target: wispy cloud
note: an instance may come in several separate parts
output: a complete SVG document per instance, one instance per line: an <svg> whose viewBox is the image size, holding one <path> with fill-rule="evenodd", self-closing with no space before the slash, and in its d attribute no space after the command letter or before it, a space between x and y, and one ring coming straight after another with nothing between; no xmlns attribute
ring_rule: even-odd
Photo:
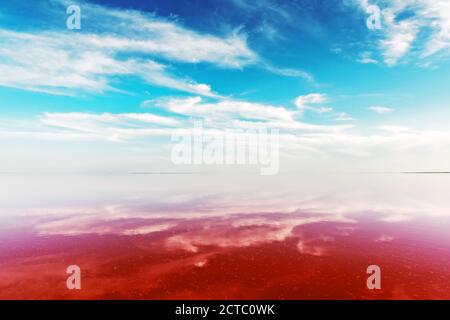
<svg viewBox="0 0 450 320"><path fill-rule="evenodd" d="M359 59L356 61L363 64L377 64L378 62L377 60L372 57L372 53L367 51L361 53Z"/></svg>
<svg viewBox="0 0 450 320"><path fill-rule="evenodd" d="M293 18L291 13L288 8L286 8L280 3L276 1L270 0L232 0L230 1L240 8L254 12L261 11L275 15L277 18L281 18L282 20L286 20L290 22Z"/></svg>
<svg viewBox="0 0 450 320"><path fill-rule="evenodd" d="M368 109L374 112L379 114L383 114L390 113L394 111L394 109L388 107L380 106L372 106Z"/></svg>
<svg viewBox="0 0 450 320"><path fill-rule="evenodd" d="M301 115L300 111L286 107L240 100L226 99L213 102L204 101L200 96L187 98L165 98L144 102L144 106L151 108L161 108L176 115L203 120L205 124L212 128L221 128L234 127L250 129L265 128L274 128L281 129L287 132L291 131L296 132L306 131L311 132L334 132L347 129L347 126L325 125L312 124L299 121ZM307 100L314 99L311 95Z"/></svg>
<svg viewBox="0 0 450 320"><path fill-rule="evenodd" d="M184 80L171 75L164 65L149 59L137 59L133 57L122 59L117 56L121 53L126 52L126 48L98 47L90 43L96 39L101 42L96 36L86 35L70 35L58 33L42 33L38 35L0 30L0 38L5 44L0 50L0 72L2 76L0 80L0 85L16 88L55 94L72 95L79 91L100 93L106 90L119 90L110 84L112 77L123 76L136 76L150 84L207 96L215 96L209 85L196 83L189 80Z"/></svg>
<svg viewBox="0 0 450 320"><path fill-rule="evenodd" d="M223 68L240 68L256 62L257 56L247 45L246 36L237 32L221 37L196 32L183 27L174 22L156 18L152 15L142 13L135 11L121 11L83 3L83 13L96 23L97 32L44 31L22 32L0 29L0 41L3 45L0 49L0 85L10 87L56 94L72 94L78 90L92 92L102 92L106 90L115 90L111 84L111 78L119 76L136 76L149 84L212 97L216 96L208 84L200 84L169 72L165 61L188 63L208 63Z"/></svg>
<svg viewBox="0 0 450 320"><path fill-rule="evenodd" d="M418 21L409 19L396 22L396 17L395 12L386 9L384 12L385 21L388 26L386 33L386 38L381 41L380 46L383 51L382 55L386 64L391 66L396 64L400 59L410 51L419 31Z"/></svg>
<svg viewBox="0 0 450 320"><path fill-rule="evenodd" d="M333 120L338 121L351 121L355 120L351 115L345 112L341 112L334 115Z"/></svg>
<svg viewBox="0 0 450 320"><path fill-rule="evenodd" d="M378 47L385 63L390 66L394 66L408 56L413 57L418 60L439 58L441 56L448 56L450 47L450 2L446 0L435 0L431 1L427 0L395 0L381 1L355 0L362 9L366 11L369 5L378 5L381 9L382 23L382 27L379 31ZM364 58L359 61L365 63L372 60L364 59Z"/></svg>
<svg viewBox="0 0 450 320"><path fill-rule="evenodd" d="M190 98L175 98L161 99L155 103L156 106L163 108L173 113L188 116L194 116L207 118L211 120L227 120L248 119L264 121L276 120L285 121L294 121L294 113L284 108L270 105L255 103L239 100L233 100L227 99L212 103L207 102L203 102L201 97L194 97Z"/></svg>
<svg viewBox="0 0 450 320"><path fill-rule="evenodd" d="M33 119L26 121L7 121L0 124L0 137L31 139L56 140L75 140L84 141L101 140L113 142L122 142L146 139L157 136L169 136L177 132L183 133L194 125L194 121L202 121L206 130L229 129L247 129L270 128L282 129L286 133L299 133L303 132L329 134L340 132L350 127L346 125L327 124L322 125L312 124L299 121L299 111L295 109L243 100L223 99L205 99L200 96L194 96L185 98L168 97L145 101L140 106L148 111L137 113L97 113L75 112L45 112ZM319 99L310 97L305 100L311 101Z"/></svg>
<svg viewBox="0 0 450 320"><path fill-rule="evenodd" d="M293 77L302 78L306 80L307 81L312 82L314 81L314 77L309 73L305 71L297 69L276 67L272 65L269 63L264 63L263 65L265 66L266 70L267 70L275 74L282 75L280 76Z"/></svg>
<svg viewBox="0 0 450 320"><path fill-rule="evenodd" d="M149 113L124 113L118 114L106 113L98 114L75 112L71 112L67 113L45 113L40 117L41 123L52 126L59 126L69 128L80 129L89 127L92 124L119 124L125 126L132 126L136 124L156 124L166 126L178 126L180 122L175 119L161 116Z"/></svg>
<svg viewBox="0 0 450 320"><path fill-rule="evenodd" d="M220 97L212 89L210 84L199 83L179 73L178 64L209 64L220 69L242 69L251 65L264 69L272 73L288 77L299 77L313 82L313 76L304 71L288 68L279 68L262 58L248 46L246 35L239 26L226 34L216 35L195 31L184 26L174 20L159 18L152 14L131 10L120 10L92 4L82 1L82 15L90 18L83 20L82 30L75 32L52 26L47 30L16 31L0 28L0 71L2 75L0 86L64 95L73 95L80 91L98 93L110 90L120 90L120 77L135 77L148 84L209 97ZM53 14L60 14L69 2L61 0L51 1L61 7L61 11Z"/></svg>

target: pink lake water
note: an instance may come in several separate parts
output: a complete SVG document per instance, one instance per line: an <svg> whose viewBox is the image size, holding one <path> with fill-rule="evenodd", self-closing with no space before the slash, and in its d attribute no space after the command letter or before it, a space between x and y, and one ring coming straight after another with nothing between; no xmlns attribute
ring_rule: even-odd
<svg viewBox="0 0 450 320"><path fill-rule="evenodd" d="M449 200L450 175L337 175L321 175L283 176L274 178L197 175L116 175L28 176L4 175L0 184L2 188L0 222L0 299L450 299L450 212ZM68 290L66 286L66 267L77 264L81 269L82 290ZM368 290L366 268L377 264L381 270L381 290Z"/></svg>

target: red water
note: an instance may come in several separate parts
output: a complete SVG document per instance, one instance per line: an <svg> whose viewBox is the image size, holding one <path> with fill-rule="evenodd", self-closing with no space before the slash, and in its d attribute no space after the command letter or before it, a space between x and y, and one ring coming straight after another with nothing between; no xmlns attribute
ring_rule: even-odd
<svg viewBox="0 0 450 320"><path fill-rule="evenodd" d="M320 299L450 299L450 220L446 218L417 218L407 221L385 222L369 213L362 213L349 219L328 215L294 213L290 214L275 214L233 215L206 218L168 219L71 220L53 221L49 218L31 219L8 224L10 228L0 230L0 299ZM77 264L81 269L81 290L67 290L66 285L66 267ZM381 269L381 290L369 290L366 285L366 267L377 264Z"/></svg>

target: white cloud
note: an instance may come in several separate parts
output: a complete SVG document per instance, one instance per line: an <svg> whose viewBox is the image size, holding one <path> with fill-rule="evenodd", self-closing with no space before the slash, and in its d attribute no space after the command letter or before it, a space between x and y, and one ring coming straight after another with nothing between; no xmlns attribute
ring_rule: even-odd
<svg viewBox="0 0 450 320"><path fill-rule="evenodd" d="M393 125L382 125L377 128L379 129L389 133L398 133L407 132L411 130L409 128L405 126Z"/></svg>
<svg viewBox="0 0 450 320"><path fill-rule="evenodd" d="M313 111L317 113L324 113L332 111L332 108L328 107L318 106L312 106L319 104L328 102L328 97L324 94L317 93L307 94L309 95L298 96L295 101L295 104L300 111L303 112L307 110Z"/></svg>
<svg viewBox="0 0 450 320"><path fill-rule="evenodd" d="M150 124L157 124L167 126L176 126L180 124L178 120L168 117L161 116L149 113L123 113L119 114L105 113L99 114L75 112L71 112L69 113L44 113L40 118L41 122L47 125L80 128L86 127L87 124L97 123L98 124L116 124L129 125L133 123Z"/></svg>
<svg viewBox="0 0 450 320"><path fill-rule="evenodd" d="M53 94L72 95L80 91L100 93L106 90L114 90L111 79L118 76L135 76L150 84L210 97L217 97L208 84L197 83L168 71L165 61L188 63L208 63L223 68L240 68L257 62L258 57L247 45L246 36L236 31L222 37L193 31L183 27L175 22L156 18L152 15L130 10L124 11L83 3L82 15L91 17L83 20L83 29L78 32L71 32L64 29L60 31L44 31L22 32L0 29L0 41L2 45L0 49L0 86L4 86ZM64 5L64 0L55 2ZM61 12L54 11L55 16ZM89 32L95 28L96 33Z"/></svg>
<svg viewBox="0 0 450 320"><path fill-rule="evenodd" d="M336 121L351 121L355 120L352 116L345 112L342 112L338 113L332 118Z"/></svg>
<svg viewBox="0 0 450 320"><path fill-rule="evenodd" d="M92 113L74 112L63 113L44 113L38 116L35 122L27 124L25 128L21 128L14 123L10 125L3 132L0 128L0 136L13 137L17 138L45 140L88 141L101 141L122 142L150 137L165 135L170 135L171 131L181 125L181 121L173 118L147 113L121 113L117 114L107 113L96 114Z"/></svg>
<svg viewBox="0 0 450 320"><path fill-rule="evenodd" d="M297 119L300 111L288 109L282 106L276 106L239 100L226 99L214 102L205 102L200 96L187 98L172 98L146 101L143 106L162 108L172 113L182 116L186 116L198 119L204 121L205 126L212 128L238 128L246 129L271 128L283 130L287 132L291 131L296 132L304 131L313 132L339 132L347 129L352 126L342 125L319 125L302 122ZM312 95L306 100L322 100L323 98ZM322 109L317 106L317 110Z"/></svg>
<svg viewBox="0 0 450 320"><path fill-rule="evenodd" d="M450 2L446 0L435 0L433 1L423 1L424 8L421 14L424 18L429 18L429 25L433 32L428 42L425 47L423 54L424 58L446 50L450 49Z"/></svg>
<svg viewBox="0 0 450 320"><path fill-rule="evenodd" d="M362 52L360 55L359 59L357 60L359 63L366 64L377 64L378 62L376 59L372 58L372 53L370 52Z"/></svg>
<svg viewBox="0 0 450 320"><path fill-rule="evenodd" d="M0 80L0 85L16 88L55 94L71 95L78 91L97 92L102 92L106 90L115 90L110 84L110 76L136 76L151 84L207 96L217 96L212 91L209 85L196 83L188 80L180 79L167 72L165 66L150 59L123 58L118 58L119 54L127 53L126 48L116 49L106 46L102 48L90 45L90 35L70 36L59 33L47 33L36 35L0 30L0 40L5 43L0 50L0 72L2 76Z"/></svg>
<svg viewBox="0 0 450 320"><path fill-rule="evenodd" d="M155 105L177 114L188 116L194 116L217 120L249 119L265 121L275 120L282 121L294 121L294 112L281 107L244 101L227 99L212 103L203 102L201 97L192 97L190 98L176 98L162 99L155 102Z"/></svg>
<svg viewBox="0 0 450 320"><path fill-rule="evenodd" d="M142 33L138 38L128 31L118 36L107 36L91 35L87 37L79 37L89 45L95 48L129 52L139 52L166 58L167 60L191 63L196 63L205 62L228 68L239 68L256 62L257 56L252 50L248 48L245 36L235 33L223 38L210 35L197 33L180 27L173 23L143 18L137 19L131 15L126 19L130 21L131 25L129 30L136 29Z"/></svg>
<svg viewBox="0 0 450 320"><path fill-rule="evenodd" d="M448 56L450 47L450 2L447 0L395 0L381 1L355 0L365 12L370 4L375 4L380 6L382 15L382 29L380 30L381 38L378 43L379 48L386 64L390 66L395 65L408 55L421 59L431 59L440 55ZM370 62L370 60L362 59L363 61Z"/></svg>
<svg viewBox="0 0 450 320"><path fill-rule="evenodd" d="M305 106L305 105L312 104L328 102L326 101L328 100L325 94L313 93L314 94L310 94L302 96L297 97L296 102L297 107L301 108Z"/></svg>
<svg viewBox="0 0 450 320"><path fill-rule="evenodd" d="M30 168L34 170L62 171L87 170L94 169L115 172L142 170L149 170L156 163L165 170L174 170L170 160L170 149L173 145L168 138L173 134L182 134L193 127L192 120L181 121L181 126L166 127L155 124L128 120L112 122L71 120L56 117L47 119L43 116L27 123L0 123L0 141L4 147L4 155L2 165L4 171L18 171ZM363 128L353 125L315 125L298 122L281 122L285 127L280 128L280 172L298 171L357 172L384 171L447 171L446 159L450 156L450 131L415 130L404 126L384 125L377 128L367 127ZM210 130L243 128L246 124L256 126L254 122L236 124L227 122L224 126L208 127L204 126L205 131ZM77 141L77 148L72 148L73 144L67 143L62 145L54 141ZM259 122L259 126L270 128L272 123ZM92 157L94 151L99 157ZM141 147L143 151L133 150ZM228 170L222 166L219 170ZM206 170L216 170L214 167Z"/></svg>
<svg viewBox="0 0 450 320"><path fill-rule="evenodd" d="M230 1L241 8L254 12L257 11L261 11L266 14L274 14L278 20L280 18L286 22L291 22L294 18L292 14L288 8L284 8L280 2L271 0L232 0Z"/></svg>
<svg viewBox="0 0 450 320"><path fill-rule="evenodd" d="M204 130L231 129L252 129L269 128L278 129L288 132L295 132L338 133L353 127L349 125L340 125L328 124L320 125L302 122L298 120L299 111L285 107L233 99L205 99L199 96L184 98L178 98L170 97L144 101L141 106L151 112L129 113L97 113L75 112L48 112L41 114L34 119L20 121L14 120L0 122L0 137L27 139L62 140L76 140L83 141L102 140L122 142L158 136L169 136L178 130L181 132L187 128L192 128L195 121L203 121ZM312 95L305 100L312 101L322 101L322 97Z"/></svg>
<svg viewBox="0 0 450 320"><path fill-rule="evenodd" d="M383 114L390 113L394 111L394 109L388 107L380 106L372 106L368 109L374 112L379 114Z"/></svg>
<svg viewBox="0 0 450 320"><path fill-rule="evenodd" d="M288 68L283 68L275 67L267 63L263 64L267 70L275 74L276 74L287 77L293 77L302 78L310 82L314 82L314 77L309 73L305 71L296 69Z"/></svg>
<svg viewBox="0 0 450 320"><path fill-rule="evenodd" d="M144 53L164 57L168 60L192 63L205 62L231 68L241 68L256 61L258 57L247 45L246 35L239 32L239 28L225 36L221 37L194 31L184 27L176 22L158 18L154 15L135 10L120 10L83 2L83 14L91 17L88 21L95 21L95 27L107 33L87 34L80 33L79 35L88 45L97 48L119 51ZM68 1L60 1L66 3Z"/></svg>
<svg viewBox="0 0 450 320"><path fill-rule="evenodd" d="M43 31L19 32L0 28L0 41L2 45L0 49L0 86L4 86L53 94L73 95L80 91L99 93L109 90L118 90L112 86L112 78L127 76L137 77L152 85L160 86L209 97L220 97L211 88L209 84L197 83L172 71L167 66L168 62L175 70L177 63L208 63L220 68L241 69L249 65L256 65L281 76L300 77L312 82L312 76L304 71L286 68L277 68L260 58L247 44L247 38L240 28L221 36L203 33L191 30L174 21L158 18L154 15L132 10L119 10L82 2L82 14L90 18L83 20L81 32L72 32L55 28ZM62 11L67 2L63 0L52 1L60 6ZM60 12L53 7L46 14L60 15Z"/></svg>
<svg viewBox="0 0 450 320"><path fill-rule="evenodd" d="M385 20L389 27L388 28L386 34L386 38L381 41L380 46L383 51L383 55L385 63L391 66L396 64L403 56L409 52L414 42L419 31L417 20L403 20L399 22L395 22L396 15L392 11L385 10L384 13Z"/></svg>

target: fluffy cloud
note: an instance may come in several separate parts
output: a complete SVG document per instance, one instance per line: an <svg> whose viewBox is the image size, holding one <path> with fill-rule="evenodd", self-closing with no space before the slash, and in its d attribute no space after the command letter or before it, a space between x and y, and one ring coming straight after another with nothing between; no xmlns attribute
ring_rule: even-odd
<svg viewBox="0 0 450 320"><path fill-rule="evenodd" d="M313 106L315 105L328 102L328 97L324 94L315 93L306 95L300 96L298 96L295 101L295 104L300 111L303 112L307 110L313 111L319 113L323 113L332 111L332 108L320 106Z"/></svg>

